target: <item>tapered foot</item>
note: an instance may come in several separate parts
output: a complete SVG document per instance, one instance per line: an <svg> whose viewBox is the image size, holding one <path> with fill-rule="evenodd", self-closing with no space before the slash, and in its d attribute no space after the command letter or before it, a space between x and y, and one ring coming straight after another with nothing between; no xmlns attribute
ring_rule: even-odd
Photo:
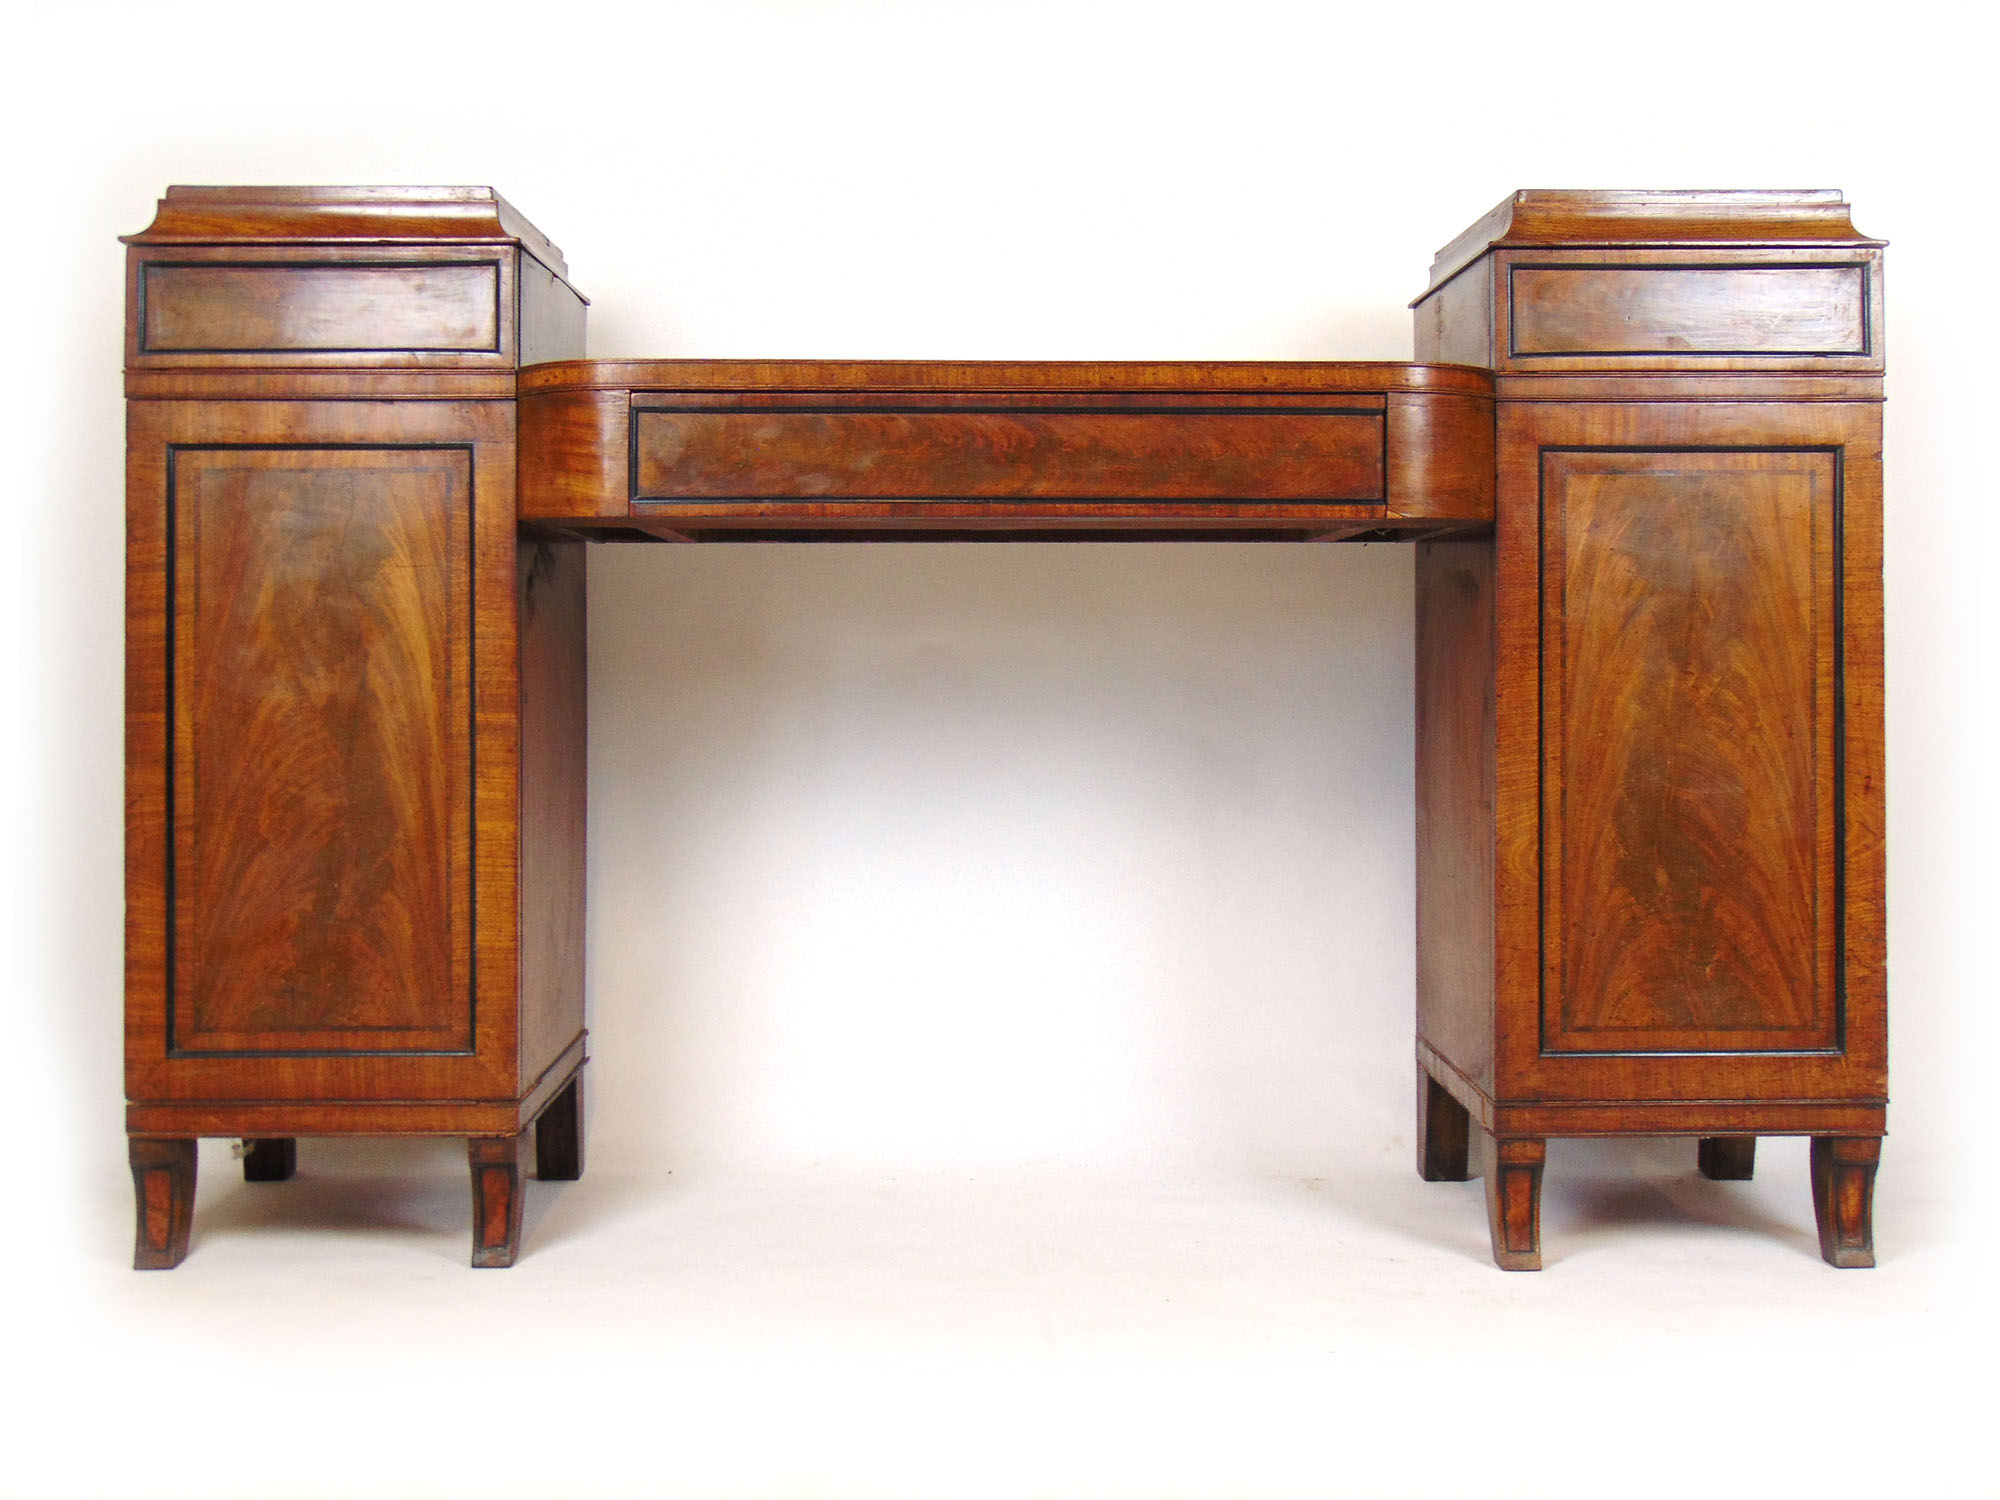
<svg viewBox="0 0 2000 1500"><path fill-rule="evenodd" d="M1881 1143L1880 1137L1813 1137L1810 1158L1814 1206L1822 1256L1829 1264L1841 1268L1869 1268L1876 1264L1872 1244L1872 1196Z"/></svg>
<svg viewBox="0 0 2000 1500"><path fill-rule="evenodd" d="M513 1265L519 1251L524 1201L520 1164L525 1132L506 1137L473 1137L467 1142L473 1197L473 1246L471 1263L474 1268L503 1268Z"/></svg>
<svg viewBox="0 0 2000 1500"><path fill-rule="evenodd" d="M292 1138L263 1138L245 1142L248 1148L243 1157L243 1174L246 1182L275 1182L288 1180L295 1174L297 1161L296 1140Z"/></svg>
<svg viewBox="0 0 2000 1500"><path fill-rule="evenodd" d="M1417 1167L1422 1180L1435 1182L1468 1180L1470 1176L1470 1142L1471 1124L1469 1111L1452 1096L1419 1064L1417 1068Z"/></svg>
<svg viewBox="0 0 2000 1500"><path fill-rule="evenodd" d="M1752 1136L1703 1137L1698 1144L1698 1167L1702 1175L1713 1180L1732 1181L1747 1181L1753 1178L1756 1144L1756 1137Z"/></svg>
<svg viewBox="0 0 2000 1500"><path fill-rule="evenodd" d="M545 1108L535 1123L536 1176L545 1181L575 1181L582 1176L584 1164L584 1119L580 1071Z"/></svg>
<svg viewBox="0 0 2000 1500"><path fill-rule="evenodd" d="M169 1269L179 1264L187 1255L197 1172L197 1142L192 1138L131 1137L127 1147L134 1181L137 1216L134 1269Z"/></svg>
<svg viewBox="0 0 2000 1500"><path fill-rule="evenodd" d="M1547 1146L1541 1138L1496 1139L1488 1133L1482 1140L1486 1197L1494 1260L1502 1270L1537 1271L1541 1269L1539 1201Z"/></svg>

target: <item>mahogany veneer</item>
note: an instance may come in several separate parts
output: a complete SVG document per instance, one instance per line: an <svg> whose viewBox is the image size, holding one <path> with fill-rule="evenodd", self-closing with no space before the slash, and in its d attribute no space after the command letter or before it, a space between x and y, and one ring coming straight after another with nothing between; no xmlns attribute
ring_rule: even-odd
<svg viewBox="0 0 2000 1500"><path fill-rule="evenodd" d="M566 284L560 256L489 189L172 189L149 230L128 240L127 1116L140 1195L139 1264L172 1265L185 1253L197 1136L253 1138L244 1173L257 1182L291 1176L300 1135L430 1133L468 1136L482 1194L480 1264L505 1264L518 1241L518 1178L492 1169L497 1147L573 1096L584 1055L582 966L583 632L580 543L518 533L515 377L524 352L544 358L581 353L583 302Z"/></svg>
<svg viewBox="0 0 2000 1500"><path fill-rule="evenodd" d="M1418 1055L1426 1076L1423 1140L1476 1125L1495 1141L1509 1191L1490 1186L1496 1260L1512 1269L1540 1265L1534 1195L1546 1136L1661 1133L1696 1136L1707 1176L1747 1177L1757 1134L1814 1136L1815 1191L1827 1260L1870 1265L1869 1186L1886 1116L1881 540L1881 245L1854 232L1838 193L1517 193L1442 253L1416 310L1420 357L1466 359L1496 371L1496 520L1491 540L1420 543L1418 569Z"/></svg>
<svg viewBox="0 0 2000 1500"><path fill-rule="evenodd" d="M300 1134L425 1132L468 1139L476 1266L509 1265L519 1250L526 1130L544 1179L576 1179L583 1167L584 541L1145 539L1417 541L1418 1157L1423 1178L1454 1181L1483 1165L1496 1262L1538 1268L1546 1137L1661 1132L1695 1137L1705 1176L1748 1178L1757 1134L1809 1133L1823 1255L1837 1266L1872 1264L1871 1194L1885 1116L1880 541L1881 254L1831 193L1517 193L1442 252L1416 310L1420 364L582 361L584 308L554 247L490 189L173 189L129 252L127 1080L140 1266L172 1266L187 1252L199 1135L244 1136L251 1181L291 1177Z"/></svg>
<svg viewBox="0 0 2000 1500"><path fill-rule="evenodd" d="M574 361L541 366L522 374L522 519L590 534L641 532L663 540L1050 537L1078 541L1200 534L1210 540L1321 540L1437 534L1491 523L1493 491L1491 378L1482 372L1429 364Z"/></svg>

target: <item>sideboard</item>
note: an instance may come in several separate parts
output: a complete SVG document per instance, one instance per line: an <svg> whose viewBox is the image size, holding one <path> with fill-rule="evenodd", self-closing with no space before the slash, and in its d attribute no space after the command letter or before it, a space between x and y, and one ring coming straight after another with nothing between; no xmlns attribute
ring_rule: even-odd
<svg viewBox="0 0 2000 1500"><path fill-rule="evenodd" d="M1882 243L1859 235L1838 192L1518 191L1440 252L1416 309L1416 364L586 361L585 308L554 245L489 188L172 188L128 250L126 1074L139 1267L173 1267L188 1251L199 1137L240 1137L250 1180L289 1178L301 1135L448 1135L469 1141L474 1266L508 1266L519 1250L528 1131L539 1176L573 1180L584 1163L585 546L611 542L1002 540L1406 541L1416 546L1417 1170L1431 1182L1484 1176L1494 1258L1503 1269L1540 1268L1540 1181L1551 1136L1688 1136L1708 1177L1748 1178L1758 1135L1809 1135L1812 1199L1827 1262L1872 1265L1872 1187L1886 1116L1881 537Z"/></svg>

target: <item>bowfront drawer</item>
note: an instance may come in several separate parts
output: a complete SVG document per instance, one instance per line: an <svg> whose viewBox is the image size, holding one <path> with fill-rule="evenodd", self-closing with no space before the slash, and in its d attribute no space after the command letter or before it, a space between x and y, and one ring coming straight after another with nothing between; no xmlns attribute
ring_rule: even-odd
<svg viewBox="0 0 2000 1500"><path fill-rule="evenodd" d="M973 538L1138 540L1188 534L1213 539L1330 541L1491 524L1495 466L1491 378L1485 371L1448 366L1354 362L1062 363L851 361L555 361L523 370L520 389L520 519L672 541L827 538L862 540Z"/></svg>
<svg viewBox="0 0 2000 1500"><path fill-rule="evenodd" d="M632 413L632 500L638 503L758 500L942 500L1380 502L1385 494L1384 417L1378 397L1372 405L1252 406L1102 410L1023 404L856 410L833 402L816 406L740 404L722 408L680 403L636 406Z"/></svg>

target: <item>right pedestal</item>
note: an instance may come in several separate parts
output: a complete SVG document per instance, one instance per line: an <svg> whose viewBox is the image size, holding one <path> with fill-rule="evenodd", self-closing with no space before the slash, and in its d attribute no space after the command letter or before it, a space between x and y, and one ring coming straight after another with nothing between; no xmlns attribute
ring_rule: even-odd
<svg viewBox="0 0 2000 1500"><path fill-rule="evenodd" d="M1509 1269L1538 1268L1541 1153L1549 1136L1668 1134L1700 1138L1700 1167L1710 1178L1747 1177L1757 1135L1810 1134L1822 1248L1833 1265L1871 1265L1870 1188L1886 1110L1881 603L1881 245L1855 233L1837 193L1518 193L1443 253L1417 310L1418 358L1482 364L1497 374L1497 512L1493 536L1420 545L1418 567L1418 1063L1484 1136L1496 1262Z"/></svg>

